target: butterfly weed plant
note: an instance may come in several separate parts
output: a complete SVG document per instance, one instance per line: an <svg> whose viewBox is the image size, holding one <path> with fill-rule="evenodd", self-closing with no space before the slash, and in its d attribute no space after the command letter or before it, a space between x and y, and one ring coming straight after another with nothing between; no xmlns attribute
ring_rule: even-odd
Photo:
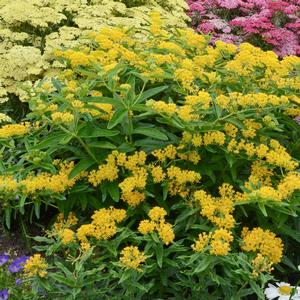
<svg viewBox="0 0 300 300"><path fill-rule="evenodd" d="M179 29L171 33L164 29L159 13L152 13L152 22L142 40L135 35L135 30L122 27L104 28L92 34L88 46L75 49L56 50L56 58L65 67L57 76L37 83L29 96L30 113L18 124L3 124L0 129L1 163L0 189L4 220L9 227L17 215L27 219L42 218L46 208L50 206L60 212L53 226L43 236L34 238L42 244L35 248L44 255L36 254L25 263L25 277L30 278L36 297L52 299L150 299L246 299L252 295L259 299L264 299L263 291L266 284L276 276L283 277L299 263L295 249L299 248L299 191L300 127L292 118L300 114L299 81L299 57L289 55L280 60L274 52L261 50L247 43L237 46L219 41L213 46L209 45L209 37L197 34L188 29Z"/></svg>

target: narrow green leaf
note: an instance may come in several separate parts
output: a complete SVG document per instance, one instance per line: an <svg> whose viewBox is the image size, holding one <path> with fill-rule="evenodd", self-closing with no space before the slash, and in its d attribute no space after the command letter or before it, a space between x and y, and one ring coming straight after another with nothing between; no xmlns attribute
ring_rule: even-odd
<svg viewBox="0 0 300 300"><path fill-rule="evenodd" d="M34 204L34 208L35 214L38 219L40 218L40 202L35 202Z"/></svg>
<svg viewBox="0 0 300 300"><path fill-rule="evenodd" d="M41 242L49 244L52 244L53 242L54 241L50 239L45 237L39 236L35 236L37 237L33 237L33 241L34 240L38 242Z"/></svg>
<svg viewBox="0 0 300 300"><path fill-rule="evenodd" d="M66 278L65 276L52 272L47 275L58 282L70 287L75 287L75 283L74 280L70 279L71 278Z"/></svg>
<svg viewBox="0 0 300 300"><path fill-rule="evenodd" d="M120 123L121 123L124 118L127 114L127 109L124 109L116 111L108 123L107 128L110 129L111 129Z"/></svg>
<svg viewBox="0 0 300 300"><path fill-rule="evenodd" d="M168 136L156 128L138 127L133 130L133 134L139 134L154 138L161 140L166 141L168 140Z"/></svg>
<svg viewBox="0 0 300 300"><path fill-rule="evenodd" d="M265 205L261 202L259 200L258 202L258 206L264 216L267 217L268 216Z"/></svg>
<svg viewBox="0 0 300 300"><path fill-rule="evenodd" d="M97 142L93 142L89 144L89 147L91 148L95 148L112 149L116 149L117 147L113 144L107 141L95 141Z"/></svg>
<svg viewBox="0 0 300 300"><path fill-rule="evenodd" d="M112 199L116 202L119 202L120 196L119 187L117 182L112 182L107 184L107 190Z"/></svg>
<svg viewBox="0 0 300 300"><path fill-rule="evenodd" d="M144 101L154 96L167 89L169 87L165 85L166 86L161 86L153 88L150 89L144 92L143 92L141 96L137 98L137 103L143 102Z"/></svg>
<svg viewBox="0 0 300 300"><path fill-rule="evenodd" d="M162 268L163 262L163 246L160 242L158 245L157 243L157 246L155 250L156 254L157 263L160 268Z"/></svg>
<svg viewBox="0 0 300 300"><path fill-rule="evenodd" d="M71 179L78 175L81 172L86 170L94 164L96 162L93 159L89 158L84 158L79 161L74 168L70 173L69 175L69 179Z"/></svg>
<svg viewBox="0 0 300 300"><path fill-rule="evenodd" d="M24 195L22 195L19 202L19 210L21 214L24 214L24 207L26 199L26 196Z"/></svg>
<svg viewBox="0 0 300 300"><path fill-rule="evenodd" d="M49 135L48 135L46 139L40 142L36 145L30 148L29 150L38 150L50 147L52 146L55 147L66 139L69 139L73 137L65 133L54 133Z"/></svg>
<svg viewBox="0 0 300 300"><path fill-rule="evenodd" d="M119 131L115 130L110 130L106 129L93 125L87 125L79 131L78 136L82 137L83 138L105 137L110 137L115 136L119 134Z"/></svg>
<svg viewBox="0 0 300 300"><path fill-rule="evenodd" d="M12 228L11 227L11 208L9 207L5 209L5 223L8 229Z"/></svg>

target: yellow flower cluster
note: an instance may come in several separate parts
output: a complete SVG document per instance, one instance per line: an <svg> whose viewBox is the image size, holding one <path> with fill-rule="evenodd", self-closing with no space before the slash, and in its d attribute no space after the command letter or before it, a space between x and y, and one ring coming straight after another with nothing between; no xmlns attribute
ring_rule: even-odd
<svg viewBox="0 0 300 300"><path fill-rule="evenodd" d="M140 265L146 261L146 257L143 252L140 252L137 246L127 246L121 251L121 255L119 259L120 262L125 268L132 269L139 271L143 271L142 270L140 267Z"/></svg>
<svg viewBox="0 0 300 300"><path fill-rule="evenodd" d="M257 130L258 130L262 127L261 124L258 123L251 119L245 119L243 123L245 127L245 129L242 129L242 135L246 138L254 138L256 135Z"/></svg>
<svg viewBox="0 0 300 300"><path fill-rule="evenodd" d="M63 55L69 59L72 67L76 67L80 65L85 66L83 65L88 65L90 61L89 55L85 54L85 53L68 49L64 52L60 51L56 51L56 56L60 56Z"/></svg>
<svg viewBox="0 0 300 300"><path fill-rule="evenodd" d="M26 262L24 266L24 270L25 276L29 277L38 276L43 278L44 277L47 275L47 271L48 266L44 258L42 258L40 254L35 254L29 258Z"/></svg>
<svg viewBox="0 0 300 300"><path fill-rule="evenodd" d="M157 11L155 11L150 14L151 21L150 30L153 36L165 35L167 34L166 31L162 30L162 22L160 13Z"/></svg>
<svg viewBox="0 0 300 300"><path fill-rule="evenodd" d="M56 222L54 223L51 231L47 233L47 235L52 237L52 236L56 237L58 236L62 243L62 244L67 245L75 241L76 237L75 233L70 227L77 225L78 221L77 217L76 216L73 212L70 212L67 219L65 219L64 214L60 213L57 217Z"/></svg>
<svg viewBox="0 0 300 300"><path fill-rule="evenodd" d="M194 198L197 204L200 206L201 210L200 212L202 216L208 218L212 223L221 228L230 229L234 227L235 221L232 215L234 209L235 193L232 186L228 184L224 183L219 189L220 197L213 197L203 190L199 190L194 193Z"/></svg>
<svg viewBox="0 0 300 300"><path fill-rule="evenodd" d="M167 213L164 208L158 207L154 207L149 211L148 215L150 219L151 220L142 220L139 225L138 230L141 233L145 235L153 232L156 231L163 242L167 245L173 242L175 235L171 224L165 221L165 217Z"/></svg>
<svg viewBox="0 0 300 300"><path fill-rule="evenodd" d="M18 183L22 188L26 194L33 194L39 191L51 191L57 193L61 193L74 186L77 180L80 179L83 174L80 174L73 178L69 180L69 173L73 170L74 166L74 162L64 162L60 163L59 170L58 174L42 173L35 175L30 175L25 178Z"/></svg>
<svg viewBox="0 0 300 300"><path fill-rule="evenodd" d="M245 183L245 187L249 190L253 189L252 185L256 186L260 183L265 186L270 186L271 184L271 176L275 174L274 173L268 166L261 161L255 161L252 163L251 170L251 174L249 177L249 181Z"/></svg>
<svg viewBox="0 0 300 300"><path fill-rule="evenodd" d="M107 157L106 162L106 164L100 165L98 168L98 170L94 170L89 173L88 180L93 186L97 186L103 182L103 181L107 180L111 182L118 178L118 172L119 172L118 168L116 164L115 156L111 154Z"/></svg>
<svg viewBox="0 0 300 300"><path fill-rule="evenodd" d="M3 191L5 193L15 192L18 188L18 182L11 176L0 176L0 191Z"/></svg>
<svg viewBox="0 0 300 300"><path fill-rule="evenodd" d="M168 185L168 189L170 193L172 196L176 195L180 195L181 197L185 197L189 195L190 189L187 184L194 184L199 182L201 178L200 174L194 171L187 170L183 170L178 167L172 166L171 166L167 169Z"/></svg>
<svg viewBox="0 0 300 300"><path fill-rule="evenodd" d="M266 256L264 256L260 253L258 253L255 258L251 261L251 264L253 268L252 275L255 277L259 276L259 274L264 273L271 273L271 272L273 269L272 264L273 266L272 262L270 262Z"/></svg>
<svg viewBox="0 0 300 300"><path fill-rule="evenodd" d="M283 245L282 240L273 233L268 230L264 230L258 227L251 230L245 227L242 232L241 237L242 235L243 241L241 247L242 250L248 252L255 252L263 256L268 258L268 259L272 264L276 264L280 262L283 254Z"/></svg>
<svg viewBox="0 0 300 300"><path fill-rule="evenodd" d="M223 256L228 254L230 250L230 244L233 240L233 237L231 232L225 229L216 229L215 231L208 234L204 232L199 234L198 239L192 246L192 249L197 252L204 252L209 249L209 253L212 255L218 255Z"/></svg>
<svg viewBox="0 0 300 300"><path fill-rule="evenodd" d="M281 180L277 186L277 188L275 188L271 186L263 186L254 191L250 192L249 196L252 197L258 197L264 200L277 201L283 201L288 199L296 190L300 190L300 173L294 172L290 172Z"/></svg>
<svg viewBox="0 0 300 300"><path fill-rule="evenodd" d="M51 117L54 123L69 123L73 122L74 118L74 115L72 113L68 112L55 112L51 114Z"/></svg>
<svg viewBox="0 0 300 300"><path fill-rule="evenodd" d="M204 110L209 108L211 104L211 97L209 93L205 91L200 91L195 95L190 95L185 97L184 105L178 106L174 103L167 103L164 101L158 100L160 101L150 100L146 102L147 106L151 107L154 111L161 114L165 114L171 116L176 115L182 120L187 122L200 119L202 115L198 113L199 109L203 109Z"/></svg>
<svg viewBox="0 0 300 300"><path fill-rule="evenodd" d="M92 216L92 220L93 220L90 224L86 224L82 225L77 229L76 233L77 237L81 244L82 249L86 250L90 248L90 244L87 237L93 237L99 240L107 240L111 238L116 234L117 230L117 224L124 220L126 216L126 211L122 209L116 209L112 207L106 209L104 208L94 212Z"/></svg>
<svg viewBox="0 0 300 300"><path fill-rule="evenodd" d="M239 154L241 151L245 151L245 154L250 157L256 156L260 159L264 159L271 165L279 167L284 168L289 171L295 170L298 164L290 155L285 148L279 142L275 140L271 140L269 146L263 143L257 145L252 142L248 142L242 138L241 140L235 139L229 139L227 146L227 150L235 154Z"/></svg>
<svg viewBox="0 0 300 300"><path fill-rule="evenodd" d="M195 106L199 106L203 109L207 109L210 107L211 103L211 97L209 93L205 91L199 91L197 95L193 95L187 96L185 98L185 104L188 105Z"/></svg>
<svg viewBox="0 0 300 300"><path fill-rule="evenodd" d="M166 159L172 160L175 159L177 152L177 150L175 146L173 145L169 145L163 149L158 149L153 151L152 154L158 161L163 163Z"/></svg>
<svg viewBox="0 0 300 300"><path fill-rule="evenodd" d="M78 221L77 217L76 216L73 212L70 212L66 220L65 217L63 213L58 214L56 221L53 225L54 230L58 231L64 228L68 228L72 226L77 225Z"/></svg>
<svg viewBox="0 0 300 300"><path fill-rule="evenodd" d="M11 124L5 125L0 128L0 139L8 138L13 137L17 137L25 135L29 132L30 128L30 123L26 122L22 124Z"/></svg>
<svg viewBox="0 0 300 300"><path fill-rule="evenodd" d="M136 206L142 202L145 198L145 196L143 192L146 186L147 178L148 174L146 169L144 168L139 168L139 169L135 171L133 175L126 178L119 184L119 186L122 192L121 195L122 200L129 204L131 206Z"/></svg>
<svg viewBox="0 0 300 300"><path fill-rule="evenodd" d="M71 179L69 179L69 175L74 167L74 162L63 162L59 164L59 170L57 174L45 173L40 173L36 175L32 174L28 175L25 179L19 180L14 179L12 176L0 176L0 190L6 193L14 192L19 191L26 195L46 191L51 191L54 193L62 193L73 186L85 173L82 173Z"/></svg>
<svg viewBox="0 0 300 300"><path fill-rule="evenodd" d="M68 228L65 228L61 230L58 234L58 236L59 236L61 240L64 245L67 245L73 242L74 240L75 242L75 232L72 230Z"/></svg>
<svg viewBox="0 0 300 300"><path fill-rule="evenodd" d="M176 113L177 107L175 103L167 103L163 101L148 100L146 104L150 107L155 111L158 113L163 114L172 115Z"/></svg>
<svg viewBox="0 0 300 300"><path fill-rule="evenodd" d="M158 183L162 182L165 178L165 174L162 167L160 166L151 166L151 173L153 180L154 183Z"/></svg>
<svg viewBox="0 0 300 300"><path fill-rule="evenodd" d="M231 109L245 108L252 107L263 108L267 106L278 106L285 105L289 104L289 99L285 96L278 96L270 94L260 93L252 94L250 93L245 95L237 92L233 92L228 94L228 96L221 95L216 98L216 102L221 108L226 109L230 108Z"/></svg>

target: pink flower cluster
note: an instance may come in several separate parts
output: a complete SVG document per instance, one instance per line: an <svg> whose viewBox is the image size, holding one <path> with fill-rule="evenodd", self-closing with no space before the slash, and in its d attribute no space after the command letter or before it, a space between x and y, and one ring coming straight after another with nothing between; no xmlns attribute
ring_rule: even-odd
<svg viewBox="0 0 300 300"><path fill-rule="evenodd" d="M246 41L250 42L265 49L273 49L279 56L294 55L300 55L300 0L204 0L187 0L190 7L189 15L192 19L192 26L198 31L207 34L212 34L213 40L220 39L226 42L235 43Z"/></svg>

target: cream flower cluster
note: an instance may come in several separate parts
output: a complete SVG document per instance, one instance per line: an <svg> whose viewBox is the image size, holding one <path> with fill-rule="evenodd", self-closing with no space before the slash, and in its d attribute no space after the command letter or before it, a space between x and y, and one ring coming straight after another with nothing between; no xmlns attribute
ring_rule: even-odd
<svg viewBox="0 0 300 300"><path fill-rule="evenodd" d="M58 47L73 48L86 43L86 38L91 31L96 31L105 25L122 25L140 27L149 23L149 12L154 9L159 11L169 26L185 27L188 18L185 12L188 8L185 0L163 0L152 1L137 0L133 1L117 0L95 0L91 1L81 0L1 0L0 6L0 103L8 100L7 94L15 94L24 102L28 96L24 91L23 82L31 84L41 77L53 72L58 67L62 67L57 62L53 62L53 49Z"/></svg>

